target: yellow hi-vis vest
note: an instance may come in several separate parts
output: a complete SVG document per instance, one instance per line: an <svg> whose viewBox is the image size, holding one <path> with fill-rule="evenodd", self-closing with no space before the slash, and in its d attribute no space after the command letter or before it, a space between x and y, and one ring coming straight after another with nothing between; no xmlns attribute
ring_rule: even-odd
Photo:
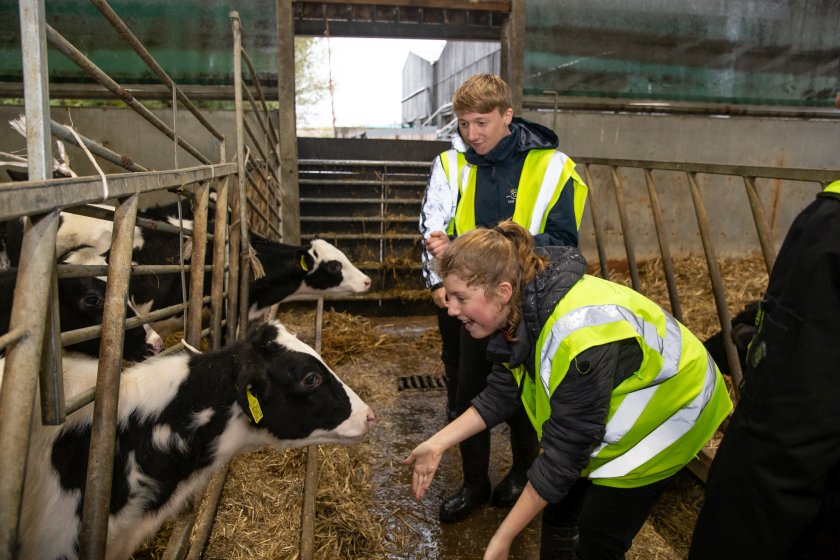
<svg viewBox="0 0 840 560"><path fill-rule="evenodd" d="M524 365L512 370L522 390L522 402L540 438L543 424L550 416L550 397L563 379L576 356L588 348L634 337L644 353L639 369L613 389L602 442L592 451L590 461L581 474L597 484L618 487L638 487L663 479L675 473L692 459L715 432L732 407L722 376L700 341L687 329L653 302L629 288L585 274L559 302L541 330L536 346L533 378L525 373Z"/></svg>
<svg viewBox="0 0 840 560"><path fill-rule="evenodd" d="M832 182L823 189L823 192L828 192L840 194L840 180Z"/></svg>
<svg viewBox="0 0 840 560"><path fill-rule="evenodd" d="M550 211L556 203L569 178L573 178L574 190L574 210L577 228L579 229L583 213L588 187L574 170L575 165L571 158L554 149L533 149L528 152L520 176L512 219L535 235L543 232ZM442 164L453 195L458 197L455 219L450 221L447 228L447 235L462 234L476 227L475 218L475 201L477 166L468 164L463 153L452 149L441 155ZM457 173L451 172L457 169Z"/></svg>

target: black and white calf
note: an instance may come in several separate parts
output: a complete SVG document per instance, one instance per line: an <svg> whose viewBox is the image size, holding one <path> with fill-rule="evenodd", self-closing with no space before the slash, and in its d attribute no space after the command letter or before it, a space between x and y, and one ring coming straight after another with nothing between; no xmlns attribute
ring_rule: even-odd
<svg viewBox="0 0 840 560"><path fill-rule="evenodd" d="M91 277L58 279L59 318L62 331L68 331L101 324L103 319L106 282L99 278ZM126 329L123 345L123 358L130 361L140 361L161 351L163 347L163 342L159 334L147 326ZM16 281L16 270L0 271L0 334L7 332L9 327L14 288ZM79 247L59 256L58 262L66 264L106 265L105 259L89 247ZM99 337L66 347L66 350L79 352L95 357L99 355L101 341ZM131 317L136 314L130 307L126 311L126 316Z"/></svg>
<svg viewBox="0 0 840 560"><path fill-rule="evenodd" d="M251 242L265 270L265 276L251 283L249 298L251 305L249 312L249 319L254 319L260 316L273 304L300 296L345 295L365 292L370 289L371 279L352 264L344 253L323 239L314 239L309 244L301 246L289 245L274 242L252 235Z"/></svg>
<svg viewBox="0 0 840 560"><path fill-rule="evenodd" d="M731 320L731 338L736 348L742 373L746 365L746 358L749 344L757 331L755 323L759 308L759 301L754 301L749 303L737 314ZM722 374L731 375L726 355L722 330L707 338L703 343L709 353L718 366Z"/></svg>
<svg viewBox="0 0 840 560"><path fill-rule="evenodd" d="M317 239L306 245L290 245L268 240L252 233L250 240L265 273L264 277L251 280L249 292L249 319L254 320L260 317L274 304L301 296L347 295L369 291L372 279L355 267L343 252L325 240ZM182 301L180 277L173 275L169 278L153 277L132 279L131 296L141 313L177 304ZM177 236L162 232L144 230L142 234L144 241L133 253L133 259L140 264L176 264L179 258L179 245ZM143 216L167 222L177 226L179 221L175 204L143 210ZM183 204L181 221L186 228L192 228L192 211L187 204ZM155 323L155 328L164 333L169 331L168 324ZM207 247L207 264L212 256L212 247ZM209 293L209 277L205 277L205 291Z"/></svg>
<svg viewBox="0 0 840 560"><path fill-rule="evenodd" d="M257 327L247 338L223 349L204 354L185 353L151 359L123 372L121 380L116 454L114 460L107 548L108 560L124 560L203 487L214 470L240 452L267 445L280 449L317 444L353 444L367 434L375 418L371 409L324 364L315 351L292 335L279 323L272 322ZM22 560L77 559L93 404L72 414L63 427L36 427L32 437L23 500L20 535ZM95 383L96 362L85 360L65 360L65 393L71 396Z"/></svg>

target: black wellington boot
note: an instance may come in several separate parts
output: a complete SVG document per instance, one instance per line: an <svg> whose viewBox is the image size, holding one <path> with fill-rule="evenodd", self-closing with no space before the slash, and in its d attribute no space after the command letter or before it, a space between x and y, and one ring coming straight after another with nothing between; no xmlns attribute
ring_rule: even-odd
<svg viewBox="0 0 840 560"><path fill-rule="evenodd" d="M557 527L542 522L541 533L540 560L576 560L575 549L577 542L577 530L573 527Z"/></svg>
<svg viewBox="0 0 840 560"><path fill-rule="evenodd" d="M464 473L464 483L462 487L456 494L445 499L440 507L439 518L442 523L454 523L466 519L473 511L487 503L490 497L490 481L487 473L489 464L490 432L486 430L467 439L460 444L460 448Z"/></svg>
<svg viewBox="0 0 840 560"><path fill-rule="evenodd" d="M510 427L510 437L512 457L512 466L510 470L494 490L492 495L491 504L496 507L503 507L508 508L514 505L528 482L527 472L533 462L537 458L539 448L535 431L523 409L521 409L508 420Z"/></svg>
<svg viewBox="0 0 840 560"><path fill-rule="evenodd" d="M446 412L447 416L447 422L451 422L458 417L456 402L458 369L457 364L453 365L444 363L446 389L447 395L447 408Z"/></svg>

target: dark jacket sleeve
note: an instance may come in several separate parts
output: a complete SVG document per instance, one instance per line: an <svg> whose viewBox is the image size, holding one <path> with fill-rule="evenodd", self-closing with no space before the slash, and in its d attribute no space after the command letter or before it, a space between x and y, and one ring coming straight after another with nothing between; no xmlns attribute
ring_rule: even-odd
<svg viewBox="0 0 840 560"><path fill-rule="evenodd" d="M538 494L552 504L560 501L579 478L581 472L589 462L591 453L603 438L612 390L620 382L637 371L642 362L642 354L636 340L625 340L594 347L580 353L572 363L566 375L551 396L551 415L542 427L541 452L529 471L528 477Z"/></svg>
<svg viewBox="0 0 840 560"><path fill-rule="evenodd" d="M478 395L471 402L489 429L510 417L521 405L519 390L513 375L507 367L500 363L494 363L491 372L488 377L485 389Z"/></svg>
<svg viewBox="0 0 840 560"><path fill-rule="evenodd" d="M570 177L564 187L559 198L548 214L544 231L534 236L535 246L578 246L578 230L574 210L574 179Z"/></svg>

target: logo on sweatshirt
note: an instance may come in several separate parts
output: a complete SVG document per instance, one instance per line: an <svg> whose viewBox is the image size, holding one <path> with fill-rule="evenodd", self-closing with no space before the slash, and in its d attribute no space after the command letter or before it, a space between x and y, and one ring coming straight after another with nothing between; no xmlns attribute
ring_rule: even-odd
<svg viewBox="0 0 840 560"><path fill-rule="evenodd" d="M506 198L507 202L511 204L515 204L517 197L517 193L518 189L516 188L511 188L509 192L506 196Z"/></svg>

